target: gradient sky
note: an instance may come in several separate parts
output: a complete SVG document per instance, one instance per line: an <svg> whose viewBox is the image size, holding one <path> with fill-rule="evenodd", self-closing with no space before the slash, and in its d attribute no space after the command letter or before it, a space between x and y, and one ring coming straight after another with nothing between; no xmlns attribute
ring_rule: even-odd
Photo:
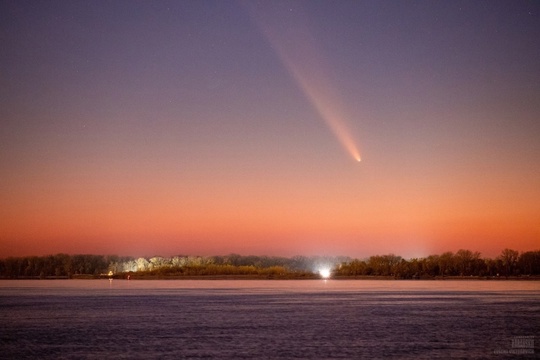
<svg viewBox="0 0 540 360"><path fill-rule="evenodd" d="M0 257L66 252L141 256L186 254L337 255L360 257L391 252L408 258L464 248L494 257L507 247L521 251L540 248L540 3L536 1L256 1L1 1L0 9ZM352 148L360 153L363 161L355 161Z"/></svg>

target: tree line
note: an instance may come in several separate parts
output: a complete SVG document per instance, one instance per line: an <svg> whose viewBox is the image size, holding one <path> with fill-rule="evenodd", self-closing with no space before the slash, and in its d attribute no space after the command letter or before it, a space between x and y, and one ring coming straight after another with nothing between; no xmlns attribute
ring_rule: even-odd
<svg viewBox="0 0 540 360"><path fill-rule="evenodd" d="M86 276L95 277L110 273L115 276L142 275L162 277L173 276L253 276L267 278L317 278L319 269L323 267L330 268L334 277L364 277L375 276L392 277L400 279L417 279L462 276L491 277L540 276L540 251L520 252L506 248L494 259L481 257L480 253L462 249L455 253L451 252L420 258L406 259L393 254L372 256L363 260L346 257L312 257L296 256L291 258L266 256L245 256L234 254L223 256L182 256L164 257L158 256L147 258L122 257L114 255L72 255L62 254L43 256L11 257L0 260L0 278L73 278Z"/></svg>
<svg viewBox="0 0 540 360"><path fill-rule="evenodd" d="M217 275L255 276L273 278L303 278L316 277L317 269L321 266L331 266L351 259L344 257L314 257L296 256L291 258L268 256L245 256L234 254L223 256L182 256L165 257L157 256L148 258L142 257L137 258L129 257L94 255L76 255L59 254L44 256L10 257L0 260L0 278L70 278L88 276L97 277L111 273L116 276L131 274L155 276L198 276Z"/></svg>
<svg viewBox="0 0 540 360"><path fill-rule="evenodd" d="M335 275L348 276L391 276L402 279L475 276L480 277L507 277L540 275L540 251L529 251L520 253L510 249L504 249L499 256L493 259L489 258L482 258L479 252L473 252L461 249L455 253L451 252L446 252L440 255L433 255L423 258L415 258L407 260L393 254L373 256L366 260L360 260L356 259L339 265L335 271Z"/></svg>

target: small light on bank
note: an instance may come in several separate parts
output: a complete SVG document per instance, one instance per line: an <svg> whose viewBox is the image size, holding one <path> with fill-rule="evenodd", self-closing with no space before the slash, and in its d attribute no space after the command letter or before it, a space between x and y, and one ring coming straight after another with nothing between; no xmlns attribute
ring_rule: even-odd
<svg viewBox="0 0 540 360"><path fill-rule="evenodd" d="M331 275L331 273L330 269L326 268L323 268L319 270L319 272L320 276L324 279L328 279Z"/></svg>

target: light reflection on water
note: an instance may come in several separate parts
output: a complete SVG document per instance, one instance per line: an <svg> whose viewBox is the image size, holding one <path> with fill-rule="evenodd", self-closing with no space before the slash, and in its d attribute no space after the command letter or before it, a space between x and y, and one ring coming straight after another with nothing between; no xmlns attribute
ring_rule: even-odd
<svg viewBox="0 0 540 360"><path fill-rule="evenodd" d="M115 279L111 281L106 279L98 280L0 280L0 291L4 294L11 289L17 292L23 289L27 291L44 291L52 293L56 291L65 292L63 291L93 292L97 290L112 290L128 294L136 290L160 291L175 290L227 291L248 293L267 292L311 292L330 291L375 292L379 291L392 292L409 292L413 291L444 292L454 291L461 292L491 292L540 291L540 281L509 281L493 280L489 281L467 280L369 280L131 280Z"/></svg>
<svg viewBox="0 0 540 360"><path fill-rule="evenodd" d="M130 280L31 280L17 281L0 281L0 344L3 358L177 358L181 357L256 358L446 358L451 357L492 358L496 349L510 349L513 336L536 336L537 347L540 324L540 283L531 281L446 281L246 280Z"/></svg>

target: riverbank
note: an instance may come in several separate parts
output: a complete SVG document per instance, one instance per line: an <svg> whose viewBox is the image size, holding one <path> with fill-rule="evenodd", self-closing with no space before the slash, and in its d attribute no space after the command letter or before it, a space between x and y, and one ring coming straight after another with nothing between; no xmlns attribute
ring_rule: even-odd
<svg viewBox="0 0 540 360"><path fill-rule="evenodd" d="M117 274L112 276L84 275L73 275L72 277L62 276L46 277L42 278L38 277L0 278L0 280L98 280L109 279L124 280L219 280L319 280L324 279L316 273L308 276L280 276L246 275L159 275L137 274ZM462 277L458 276L438 277L428 277L413 279L404 279L391 276L367 276L332 276L327 280L356 280L377 281L381 280L388 281L394 280L399 281L407 280L412 281L432 280L435 281L453 281L457 280L462 281L540 281L540 276L524 276L502 277Z"/></svg>
<svg viewBox="0 0 540 360"><path fill-rule="evenodd" d="M426 280L439 281L451 280L468 281L540 281L540 277L493 277L439 277L415 279L407 279L397 278L390 276L338 276L325 279L317 275L314 275L310 277L271 277L244 275L216 275L194 276L146 276L132 276L129 280L214 280L334 280L338 281L342 280L375 281L381 280L390 281L422 281ZM113 279L127 279L127 277L113 277Z"/></svg>
<svg viewBox="0 0 540 360"><path fill-rule="evenodd" d="M65 276L53 276L44 278L34 277L6 278L0 278L2 280L101 280L105 279L122 280L221 280L324 280L319 274L308 274L295 276L290 274L278 276L252 275L158 275L139 273L140 274L133 273L131 274L116 274L112 276L83 274L69 277ZM403 279L392 276L359 275L357 276L333 276L326 280L366 280L370 281L387 280L387 281L394 280L400 281L407 280L417 280L452 281L456 280L465 281L540 281L540 276L501 276L497 277L493 276L446 276L428 277L412 279Z"/></svg>

